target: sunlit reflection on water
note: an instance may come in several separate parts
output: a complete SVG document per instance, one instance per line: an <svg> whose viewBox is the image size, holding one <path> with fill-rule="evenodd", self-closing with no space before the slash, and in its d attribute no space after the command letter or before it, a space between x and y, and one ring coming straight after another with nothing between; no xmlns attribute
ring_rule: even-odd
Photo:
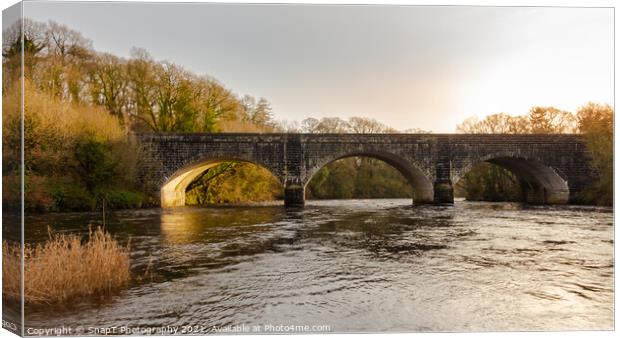
<svg viewBox="0 0 620 338"><path fill-rule="evenodd" d="M105 300L90 300L61 308L31 308L27 315L27 326L53 326L69 323L82 326L235 325L275 324L330 325L333 331L439 331L613 329L613 215L610 208L562 206L548 207L527 207L513 203L471 203L459 201L453 207L411 206L409 200L348 200L344 201L313 201L303 210L287 210L280 206L269 206L123 211L110 214L106 227L124 242L131 236L133 282L131 287ZM44 239L47 224L66 231L86 230L88 223L98 223L101 215L81 213L33 216L28 221L27 237L32 241Z"/></svg>

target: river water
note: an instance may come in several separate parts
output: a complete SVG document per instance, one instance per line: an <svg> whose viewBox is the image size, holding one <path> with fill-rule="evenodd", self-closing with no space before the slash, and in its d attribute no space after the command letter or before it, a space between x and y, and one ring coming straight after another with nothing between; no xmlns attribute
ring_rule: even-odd
<svg viewBox="0 0 620 338"><path fill-rule="evenodd" d="M164 327L197 333L218 330L278 333L303 331L362 332L613 329L613 214L611 208L564 206L525 206L513 203L489 203L457 201L454 206L412 206L410 200L360 200L310 201L304 210L287 210L280 206L260 206L134 210L108 213L106 228L124 243L131 236L132 286L106 299L93 299L62 307L27 307L26 326L38 328L68 326L81 329L81 334L103 334L105 328L130 328L135 333L172 333L146 330ZM87 231L87 224L101 224L101 215L93 213L30 215L25 235L31 240L44 240L48 223L59 231Z"/></svg>

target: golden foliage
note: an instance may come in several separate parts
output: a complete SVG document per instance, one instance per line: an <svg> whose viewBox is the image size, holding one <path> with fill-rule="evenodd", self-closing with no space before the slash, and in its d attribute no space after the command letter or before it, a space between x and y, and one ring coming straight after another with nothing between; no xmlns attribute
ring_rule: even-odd
<svg viewBox="0 0 620 338"><path fill-rule="evenodd" d="M25 80L25 94L28 100L25 100L25 109L24 113L27 121L31 119L36 129L28 128L34 134L25 137L37 137L39 132L45 132L65 140L73 138L77 135L93 135L102 140L114 141L124 138L126 134L125 130L121 126L118 119L106 111L103 107L78 104L59 100L47 94L38 91L35 86L30 84L30 81Z"/></svg>
<svg viewBox="0 0 620 338"><path fill-rule="evenodd" d="M100 107L64 102L48 94L40 92L30 81L25 80L24 87L24 95L28 98L25 102L24 111L24 146L26 161L26 170L30 169L31 165L43 162L52 163L58 163L64 161L66 156L70 155L76 142L81 139L86 137L101 141L115 143L124 141L128 133L121 127L117 118L111 115L104 109ZM21 94L16 87L20 83L15 83L15 90L11 90L3 96L3 143L12 146L4 148L10 151L3 157L7 163L18 162L19 158Z"/></svg>
<svg viewBox="0 0 620 338"><path fill-rule="evenodd" d="M482 120L472 117L465 120L457 126L457 131L463 133L484 133L525 134L538 133L542 134L565 133L579 133L583 135L594 160L594 164L599 170L600 175L599 181L584 192L583 196L577 198L583 203L591 203L609 205L613 204L613 108L609 105L590 102L578 109L576 113L567 112L553 107L532 107L527 115L517 116L512 116L502 113L487 116ZM467 192L469 196L480 196L473 199L492 199L499 200L510 199L504 191L512 191L511 195L515 196L516 188L509 185L516 185L510 174L504 170L502 175L492 175L490 166L483 166L473 169L461 183L459 187ZM497 189L500 186L508 188Z"/></svg>
<svg viewBox="0 0 620 338"><path fill-rule="evenodd" d="M77 170L80 164L76 150L84 143L103 144L106 161L115 165L112 182L118 187L130 187L134 186L138 162L143 155L136 141L120 123L119 118L108 113L103 107L64 101L57 97L40 91L30 80L26 79L24 85L24 92L26 96L24 111L24 139L26 186L26 209L31 210L70 210L58 204L59 196L52 197L62 187L83 188L83 177ZM21 159L20 121L21 117L20 111L21 97L18 82L14 82L12 90L3 94L3 182L14 185L19 183L17 170ZM19 194L10 194L3 197L5 205L11 207L19 207ZM96 196L81 195L88 198L80 203L80 209L89 209ZM19 186L5 188L3 192L19 191Z"/></svg>
<svg viewBox="0 0 620 338"><path fill-rule="evenodd" d="M579 108L576 114L578 123L578 128L585 138L593 157L594 163L598 168L600 175L598 184L587 192L587 196L583 196L587 200L594 200L598 204L609 205L613 205L613 123L614 109L609 105L604 105L590 102Z"/></svg>
<svg viewBox="0 0 620 338"><path fill-rule="evenodd" d="M195 180L187 189L186 200L188 205L195 205L219 203L233 203L260 202L272 200L281 197L283 191L281 184L274 176L271 172L264 168L250 163L240 162L225 162L213 168L207 169L204 175Z"/></svg>

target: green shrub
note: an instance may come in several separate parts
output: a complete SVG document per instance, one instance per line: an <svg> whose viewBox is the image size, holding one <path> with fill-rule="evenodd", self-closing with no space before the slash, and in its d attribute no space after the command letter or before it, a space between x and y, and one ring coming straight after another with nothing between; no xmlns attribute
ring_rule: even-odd
<svg viewBox="0 0 620 338"><path fill-rule="evenodd" d="M116 175L116 170L118 162L114 157L109 142L98 140L93 136L89 136L83 138L77 143L74 154L77 164L75 170L78 176L90 193L94 193L99 189L106 187Z"/></svg>
<svg viewBox="0 0 620 338"><path fill-rule="evenodd" d="M97 204L94 196L85 188L70 181L55 181L49 183L47 188L53 198L53 204L49 211L87 211L94 210Z"/></svg>
<svg viewBox="0 0 620 338"><path fill-rule="evenodd" d="M112 189L114 190L106 191L103 195L105 200L106 206L112 209L118 209L139 208L144 204L145 197L142 193L134 191L118 189Z"/></svg>
<svg viewBox="0 0 620 338"><path fill-rule="evenodd" d="M522 201L522 191L517 178L512 172L497 165L485 162L474 167L456 184L455 193L459 197L463 196L470 201L492 201L496 202L503 201Z"/></svg>

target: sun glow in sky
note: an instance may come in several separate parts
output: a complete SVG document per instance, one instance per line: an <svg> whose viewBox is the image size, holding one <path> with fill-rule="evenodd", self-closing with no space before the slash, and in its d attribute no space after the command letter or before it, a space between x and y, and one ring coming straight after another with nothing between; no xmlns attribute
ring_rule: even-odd
<svg viewBox="0 0 620 338"><path fill-rule="evenodd" d="M587 101L613 104L614 82L613 8L356 6L195 4L25 2L24 16L41 21L52 20L66 25L91 39L96 50L127 57L132 46L144 48L157 60L169 60L197 73L211 75L239 95L248 94L269 99L277 119L300 121L307 117L371 117L400 130L419 128L436 132L454 132L456 125L469 116L483 116L494 113L524 114L533 105L549 105L572 111Z"/></svg>

